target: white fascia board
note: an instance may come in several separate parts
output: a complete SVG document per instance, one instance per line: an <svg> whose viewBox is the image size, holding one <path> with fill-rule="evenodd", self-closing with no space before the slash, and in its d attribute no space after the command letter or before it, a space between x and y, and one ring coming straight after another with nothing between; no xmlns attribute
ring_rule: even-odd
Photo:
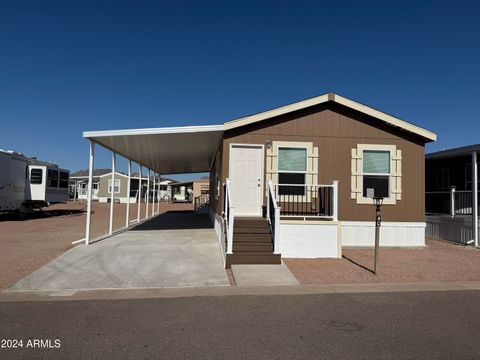
<svg viewBox="0 0 480 360"><path fill-rule="evenodd" d="M334 94L334 101L337 103L353 109L381 120L389 124L421 136L432 141L436 141L437 137L437 134L408 122L397 118L393 116L357 102L336 94Z"/></svg>
<svg viewBox="0 0 480 360"><path fill-rule="evenodd" d="M128 176L129 175L125 175L116 171L115 174L115 176L119 176L127 178ZM99 177L106 177L106 176L110 177L112 176L112 172L107 173L102 175L97 176Z"/></svg>
<svg viewBox="0 0 480 360"><path fill-rule="evenodd" d="M436 133L430 131L370 107L336 94L334 93L329 93L309 99L256 114L229 121L225 123L225 130L228 130L262 121L273 117L282 115L312 106L319 105L328 101L332 101L383 121L391 125L423 137L431 141L436 141L437 137Z"/></svg>
<svg viewBox="0 0 480 360"><path fill-rule="evenodd" d="M114 136L137 135L144 135L167 134L184 133L213 132L224 131L224 125L208 125L204 126L194 126L174 127L156 128L134 129L117 130L95 131L87 131L83 132L83 137L86 138L107 137Z"/></svg>
<svg viewBox="0 0 480 360"><path fill-rule="evenodd" d="M326 102L329 100L328 94L324 94L316 97L291 104L256 114L229 121L225 123L225 130L227 130L254 123L274 117L278 116L298 110L299 110Z"/></svg>

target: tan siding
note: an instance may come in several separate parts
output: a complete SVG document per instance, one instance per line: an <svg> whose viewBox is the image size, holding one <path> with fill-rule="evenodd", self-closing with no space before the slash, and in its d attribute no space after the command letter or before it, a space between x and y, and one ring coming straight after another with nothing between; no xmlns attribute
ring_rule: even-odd
<svg viewBox="0 0 480 360"><path fill-rule="evenodd" d="M402 172L402 198L394 205L383 205L383 217L385 221L424 221L424 145L421 139L395 129L376 120L337 105L327 105L303 111L274 119L232 130L225 132L223 144L222 178L224 182L228 175L229 146L233 143L239 143L264 144L268 141L306 141L313 142L314 146L318 147L319 157L319 167L318 180L320 184L330 183L334 180L339 180L339 219L347 221L368 221L374 219L374 205L360 205L350 198L351 174L351 149L360 144L394 144L403 153Z"/></svg>
<svg viewBox="0 0 480 360"><path fill-rule="evenodd" d="M110 178L111 180L111 176L105 176L100 178L98 196L101 197L109 197L111 193L108 193L108 182ZM116 179L120 179L120 192L118 193L114 193L115 197L126 197L127 191L128 178L126 177L120 176L116 176Z"/></svg>

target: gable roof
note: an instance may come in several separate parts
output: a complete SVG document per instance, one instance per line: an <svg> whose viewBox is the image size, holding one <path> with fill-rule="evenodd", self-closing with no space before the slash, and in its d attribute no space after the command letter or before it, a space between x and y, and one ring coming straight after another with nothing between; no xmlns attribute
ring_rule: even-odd
<svg viewBox="0 0 480 360"><path fill-rule="evenodd" d="M370 107L354 101L334 93L329 93L294 103L252 115L229 121L224 124L224 129L228 130L259 122L295 111L304 109L313 106L329 102L334 102L378 119L390 125L423 137L428 141L436 141L437 137L436 133L430 131Z"/></svg>

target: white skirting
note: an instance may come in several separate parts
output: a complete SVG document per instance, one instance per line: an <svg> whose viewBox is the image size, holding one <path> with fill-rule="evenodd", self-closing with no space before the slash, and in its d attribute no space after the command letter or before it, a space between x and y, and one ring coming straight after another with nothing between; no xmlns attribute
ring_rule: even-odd
<svg viewBox="0 0 480 360"><path fill-rule="evenodd" d="M283 258L337 258L341 257L341 250L339 233L340 229L338 223L334 222L328 223L308 222L298 221L298 223L294 223L290 222L280 224L280 252Z"/></svg>
<svg viewBox="0 0 480 360"><path fill-rule="evenodd" d="M209 215L215 230L217 237L218 238L222 256L225 264L226 258L225 240L224 223L222 217L220 216L214 211L210 208L209 209Z"/></svg>
<svg viewBox="0 0 480 360"><path fill-rule="evenodd" d="M380 246L403 247L414 247L425 246L425 230L426 224L422 222L382 222L380 233ZM358 222L342 221L342 246L346 247L350 246L354 247L359 246L374 246L375 234L375 226L374 222Z"/></svg>

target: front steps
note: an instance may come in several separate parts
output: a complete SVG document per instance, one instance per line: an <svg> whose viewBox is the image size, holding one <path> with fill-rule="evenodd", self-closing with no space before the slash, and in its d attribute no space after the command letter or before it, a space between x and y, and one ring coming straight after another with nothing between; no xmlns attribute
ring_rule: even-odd
<svg viewBox="0 0 480 360"><path fill-rule="evenodd" d="M274 247L269 225L267 220L261 217L255 218L240 218L235 218L233 233L233 254L226 254L226 264L227 268L234 264L281 264L281 254L273 254Z"/></svg>

